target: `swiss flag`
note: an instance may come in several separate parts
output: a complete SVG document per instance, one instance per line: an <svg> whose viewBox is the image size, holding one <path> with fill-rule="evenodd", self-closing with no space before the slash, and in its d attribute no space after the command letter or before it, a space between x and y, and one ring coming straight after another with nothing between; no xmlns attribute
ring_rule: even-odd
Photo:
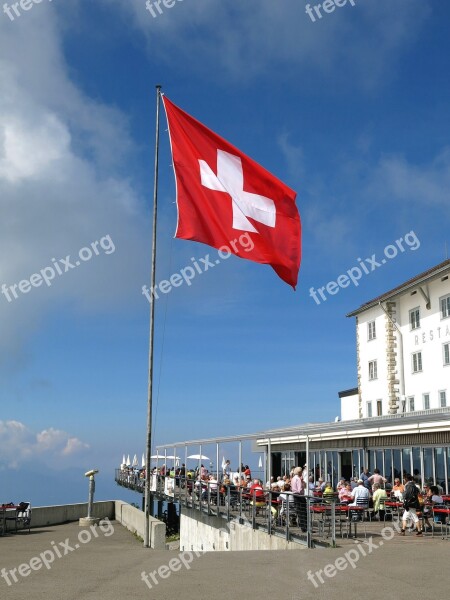
<svg viewBox="0 0 450 600"><path fill-rule="evenodd" d="M177 191L178 220L176 237L201 242L216 248L259 263L270 264L280 278L296 289L301 256L301 225L299 213L295 203L296 193L249 157L172 103L167 97L162 96L168 120Z"/></svg>

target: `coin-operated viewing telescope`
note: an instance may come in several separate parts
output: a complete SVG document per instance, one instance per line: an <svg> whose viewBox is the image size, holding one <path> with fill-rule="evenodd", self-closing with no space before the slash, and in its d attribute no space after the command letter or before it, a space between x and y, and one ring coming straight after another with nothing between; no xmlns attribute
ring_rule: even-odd
<svg viewBox="0 0 450 600"><path fill-rule="evenodd" d="M92 516L93 511L93 507L95 488L95 475L100 471L97 469L93 469L85 472L85 477L89 478L89 489L88 512L87 517L83 518L80 518L79 523L80 526L86 526L95 525L99 523L100 519Z"/></svg>

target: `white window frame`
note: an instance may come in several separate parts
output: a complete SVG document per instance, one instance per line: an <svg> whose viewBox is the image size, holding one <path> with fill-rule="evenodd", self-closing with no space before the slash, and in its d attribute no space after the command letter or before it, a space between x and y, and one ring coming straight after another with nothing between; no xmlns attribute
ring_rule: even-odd
<svg viewBox="0 0 450 600"><path fill-rule="evenodd" d="M374 320L367 323L368 331L368 341L372 341L372 340L376 339L376 327L375 320Z"/></svg>
<svg viewBox="0 0 450 600"><path fill-rule="evenodd" d="M377 360L371 360L373 361L369 361L368 367L369 381L372 381L378 379L377 366ZM372 365L372 370L371 368Z"/></svg>
<svg viewBox="0 0 450 600"><path fill-rule="evenodd" d="M421 373L423 370L422 352L420 351L412 353L411 357L412 363L412 372L413 374L417 373ZM417 359L417 367L419 367L419 360L420 362L420 368L415 369L415 357L421 357Z"/></svg>
<svg viewBox="0 0 450 600"><path fill-rule="evenodd" d="M423 409L425 410L429 410L430 408L430 394L428 393L424 393L423 395L422 393ZM427 398L427 402L428 406L426 406L426 400Z"/></svg>
<svg viewBox="0 0 450 600"><path fill-rule="evenodd" d="M446 390L441 390L438 392L439 396L439 407L442 408L447 407L447 401ZM444 400L444 404L442 404L442 400Z"/></svg>
<svg viewBox="0 0 450 600"><path fill-rule="evenodd" d="M445 366L449 366L450 364L450 342L449 344L448 342L443 344L443 365Z"/></svg>
<svg viewBox="0 0 450 600"><path fill-rule="evenodd" d="M440 298L439 301L441 320L445 319L450 318L450 295L447 295Z"/></svg>
<svg viewBox="0 0 450 600"><path fill-rule="evenodd" d="M420 312L420 307L416 307L416 308L410 310L409 312L409 316L410 330L415 330L420 328L420 323L421 319ZM416 315L417 312L417 323L416 320L416 316L413 323L413 315Z"/></svg>
<svg viewBox="0 0 450 600"><path fill-rule="evenodd" d="M368 418L370 418L373 416L372 405L372 401L368 401L366 404L366 413Z"/></svg>
<svg viewBox="0 0 450 600"><path fill-rule="evenodd" d="M407 398L408 406L408 411L411 412L415 411L415 398L414 396L410 396Z"/></svg>

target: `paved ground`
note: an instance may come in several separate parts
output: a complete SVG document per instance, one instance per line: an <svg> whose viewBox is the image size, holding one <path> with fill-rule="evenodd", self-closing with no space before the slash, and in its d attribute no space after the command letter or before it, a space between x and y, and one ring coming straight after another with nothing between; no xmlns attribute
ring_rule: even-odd
<svg viewBox="0 0 450 600"><path fill-rule="evenodd" d="M445 599L449 597L450 579L448 573L450 554L450 542L435 538L397 537L376 548L365 543L359 551L356 543L339 548L275 552L253 552L211 553L200 556L182 554L189 569L178 560L179 552L145 550L135 537L119 524L114 522L90 540L77 538L81 529L75 524L57 526L0 538L0 569L5 569L11 585L0 577L0 599L6 600L220 600L232 597L292 600L342 597L375 600L388 597L397 600L422 600L426 596ZM17 584L9 571L27 563L37 568L41 552L48 561L54 555L54 562L35 571L23 566L21 572L30 574L23 578L16 572ZM315 572L336 562L342 571L330 566L327 570L330 578L323 574L314 577L317 587L307 578L308 571ZM159 583L155 585L149 575L150 589L141 579L141 572L149 573L159 569L165 579L155 575ZM57 557L56 547L62 558Z"/></svg>

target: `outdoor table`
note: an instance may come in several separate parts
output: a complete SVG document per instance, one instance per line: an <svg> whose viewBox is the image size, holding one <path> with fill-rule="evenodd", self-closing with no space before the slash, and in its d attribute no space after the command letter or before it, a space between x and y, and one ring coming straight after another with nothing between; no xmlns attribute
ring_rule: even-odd
<svg viewBox="0 0 450 600"><path fill-rule="evenodd" d="M350 514L350 512L360 512L365 510L365 507L359 506L354 506L342 504L335 504L335 514L344 513ZM313 505L311 508L311 512L325 516L331 516L332 512L332 504L326 505ZM352 521L349 515L348 518L348 536L351 537L357 538L357 521L352 522ZM353 522L354 528L354 535L352 537L352 524Z"/></svg>
<svg viewBox="0 0 450 600"><path fill-rule="evenodd" d="M335 509L337 513L342 512L348 513L348 525L349 529L348 533L348 537L352 537L356 538L357 536L357 525L358 521L353 521L349 514L352 512L360 512L364 513L365 507L361 506L345 505L336 505ZM352 523L354 526L354 535L352 536Z"/></svg>
<svg viewBox="0 0 450 600"><path fill-rule="evenodd" d="M2 522L2 531L0 535L5 535L6 531L6 520L8 511L10 512L14 511L15 512L16 511L18 507L14 505L4 505L0 506L0 518Z"/></svg>
<svg viewBox="0 0 450 600"><path fill-rule="evenodd" d="M392 517L393 519L395 515L399 520L401 514L400 509L402 509L404 505L403 502L389 500L384 502L386 508L390 508L394 509L392 512Z"/></svg>

